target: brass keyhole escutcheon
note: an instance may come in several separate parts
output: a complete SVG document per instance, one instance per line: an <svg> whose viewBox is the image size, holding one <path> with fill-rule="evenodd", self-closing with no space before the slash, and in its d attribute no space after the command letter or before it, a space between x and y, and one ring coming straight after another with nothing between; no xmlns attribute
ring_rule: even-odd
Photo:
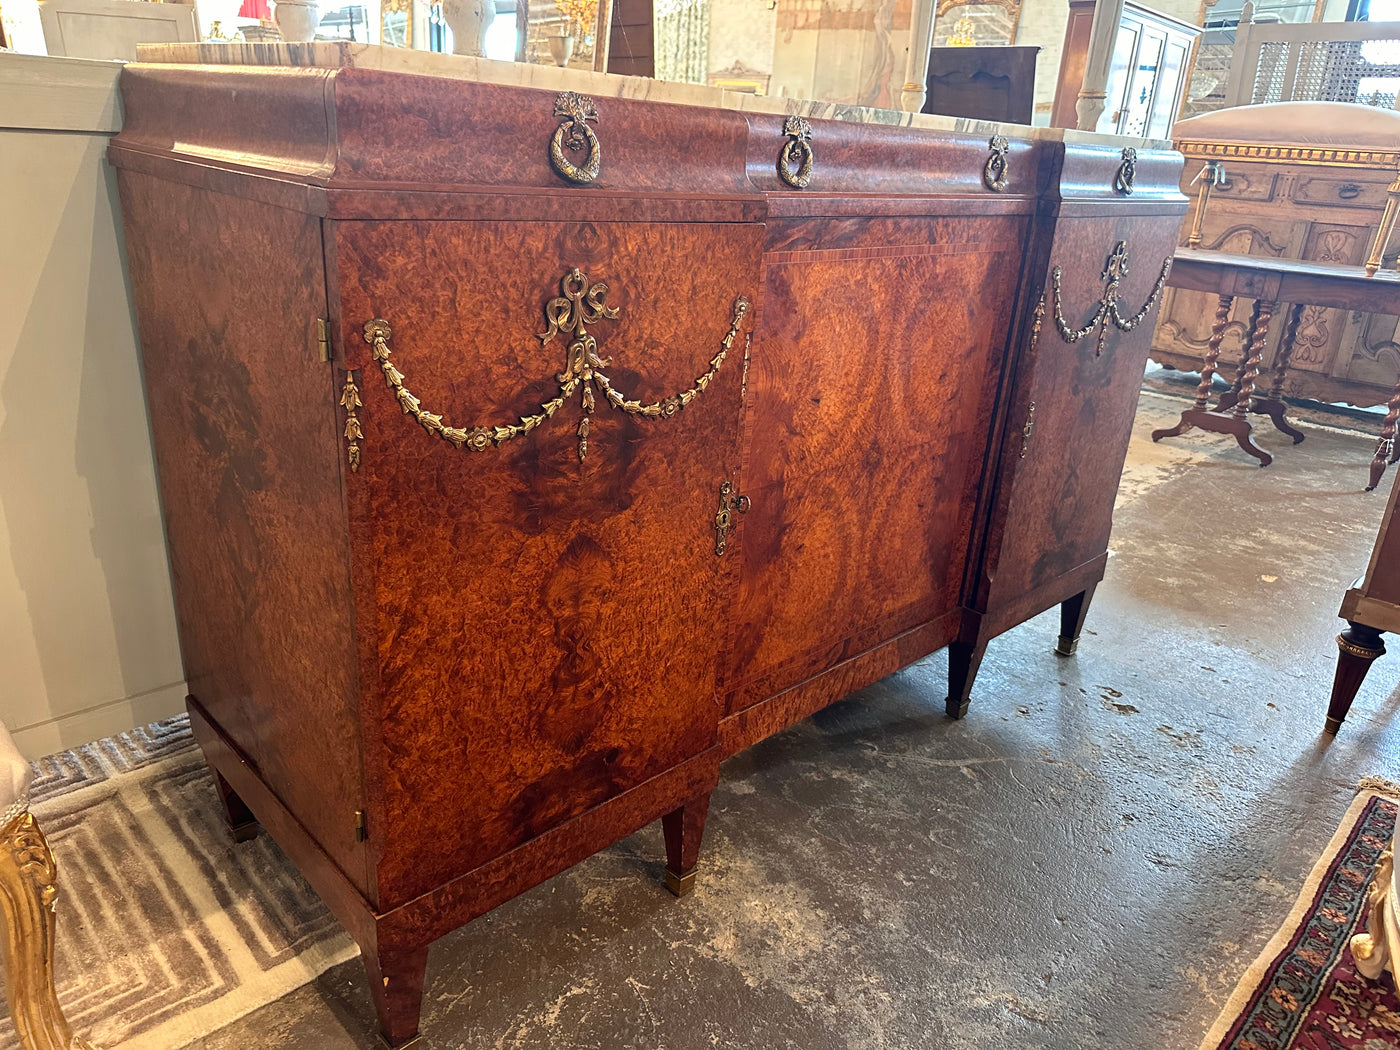
<svg viewBox="0 0 1400 1050"><path fill-rule="evenodd" d="M726 550L726 540L728 531L734 527L732 512L747 513L751 506L751 499L746 495L733 495L733 487L731 482L725 480L720 487L719 503L714 520L714 526L717 534L715 549L716 556L723 556Z"/></svg>

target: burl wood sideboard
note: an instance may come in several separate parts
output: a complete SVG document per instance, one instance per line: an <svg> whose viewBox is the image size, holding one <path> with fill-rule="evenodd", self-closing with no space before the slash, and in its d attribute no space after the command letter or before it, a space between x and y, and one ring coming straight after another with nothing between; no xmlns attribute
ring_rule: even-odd
<svg viewBox="0 0 1400 1050"><path fill-rule="evenodd" d="M988 639L1061 603L1061 652L1071 652L1105 561L1112 511L1157 303L1183 211L1178 154L1102 144L818 120L353 68L225 68L136 64L122 74L126 127L114 143L193 723L238 835L268 830L361 945L384 1036L396 1045L416 1034L428 945L436 938L660 817L672 890L689 889L720 760L926 654L951 645L948 713L962 715Z"/></svg>

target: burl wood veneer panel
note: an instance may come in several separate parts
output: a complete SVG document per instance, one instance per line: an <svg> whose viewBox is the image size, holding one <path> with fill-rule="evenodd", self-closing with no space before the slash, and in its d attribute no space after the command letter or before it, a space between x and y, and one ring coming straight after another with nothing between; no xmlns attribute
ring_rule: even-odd
<svg viewBox="0 0 1400 1050"><path fill-rule="evenodd" d="M958 607L1000 365L1015 301L1029 216L944 217L822 218L770 222L766 248L764 301L749 374L749 438L742 484L754 503L743 521L743 563L729 663L729 712L734 712ZM942 638L924 639L932 650L957 633L953 623Z"/></svg>
<svg viewBox="0 0 1400 1050"><path fill-rule="evenodd" d="M512 423L558 393L571 339L565 333L542 345L545 306L572 265L608 287L606 301L620 316L588 326L614 387L648 403L690 388L720 350L738 296L757 297L761 226L741 224L355 222L333 225L346 362L361 380L362 466L349 480L359 571L373 574L385 791L378 883L381 908L400 902L487 861L713 746L718 718L715 659L729 614L726 597L733 557L716 557L714 521L721 482L736 476L746 338L742 333L708 389L669 419L637 419L597 398L584 462L578 454L579 392L531 433L480 452L459 450L425 432L400 410L360 334L365 321L379 316L393 325L392 360L424 407L460 427Z"/></svg>
<svg viewBox="0 0 1400 1050"><path fill-rule="evenodd" d="M1131 332L1110 327L1102 355L1096 353L1097 333L1070 344L1056 330L1051 275L1045 275L1046 312L1036 345L1023 362L1009 421L1002 471L1009 482L1002 493L1003 513L993 517L999 524L989 604L998 607L1023 598L1104 554L1112 527L1112 512L1134 418L1156 310ZM1147 301L1174 246L1174 224L1181 208L1148 205L1155 214L1122 217L1092 205L1090 213L1077 218L1068 204L1055 229L1048 262L1062 267L1062 314L1071 330L1085 325L1104 295L1103 268L1119 240L1129 245L1129 271L1119 286L1120 312L1130 317ZM1031 436L1023 434L1031 400L1036 405ZM1044 608L1066 597L1057 593L1043 602ZM1013 621L1034 614L1017 608Z"/></svg>
<svg viewBox="0 0 1400 1050"><path fill-rule="evenodd" d="M367 887L363 848L355 839L354 813L364 805L354 631L340 466L342 459L332 368L315 353L314 320L325 313L320 224L316 218L123 171L119 180L186 677L193 697L247 757L257 773L357 887Z"/></svg>

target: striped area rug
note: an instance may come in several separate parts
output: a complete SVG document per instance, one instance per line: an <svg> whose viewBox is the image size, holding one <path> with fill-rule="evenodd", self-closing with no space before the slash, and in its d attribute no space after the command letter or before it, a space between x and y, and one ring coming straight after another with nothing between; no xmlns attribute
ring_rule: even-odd
<svg viewBox="0 0 1400 1050"><path fill-rule="evenodd" d="M59 888L56 971L60 1001L76 1033L108 1050L176 1050L308 982L332 966L358 955L358 949L265 833L236 847L225 829L213 781L190 734L187 718L179 717L42 759L37 763L32 810L48 838L58 863ZM0 1050L19 1050L19 1043L0 987Z"/></svg>

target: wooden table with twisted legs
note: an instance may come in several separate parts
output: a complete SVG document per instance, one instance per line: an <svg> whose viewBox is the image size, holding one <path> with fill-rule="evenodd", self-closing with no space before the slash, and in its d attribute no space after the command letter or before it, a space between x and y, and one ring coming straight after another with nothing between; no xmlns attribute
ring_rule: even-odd
<svg viewBox="0 0 1400 1050"><path fill-rule="evenodd" d="M1216 313L1194 405L1183 412L1177 425L1152 432L1152 441L1180 435L1194 428L1235 436L1242 449L1267 467L1273 457L1253 442L1249 412L1268 415L1276 428L1299 443L1305 436L1287 421L1283 391L1305 308L1311 305L1400 316L1400 273L1383 271L1369 277L1363 268L1177 248L1167 285L1217 295ZM1237 296L1255 300L1244 355L1231 388L1222 395L1212 409L1209 405L1212 385L1231 308ZM1395 439L1400 416L1400 385L1397 381L1370 469L1368 492L1376 487L1387 465L1400 459L1400 448ZM1267 338L1269 322L1280 301L1293 304L1272 371L1272 380L1268 396L1257 395L1254 387Z"/></svg>
<svg viewBox="0 0 1400 1050"><path fill-rule="evenodd" d="M1259 460L1261 467L1271 464L1274 457L1254 443L1248 413L1268 328L1276 302L1256 298L1250 322L1248 347L1241 362L1234 388L1224 396L1214 409L1209 407L1210 394L1229 313L1235 297L1221 293L1194 406L1184 411L1175 426L1154 431L1151 436L1153 441L1182 434L1194 428L1234 436L1242 450Z"/></svg>

